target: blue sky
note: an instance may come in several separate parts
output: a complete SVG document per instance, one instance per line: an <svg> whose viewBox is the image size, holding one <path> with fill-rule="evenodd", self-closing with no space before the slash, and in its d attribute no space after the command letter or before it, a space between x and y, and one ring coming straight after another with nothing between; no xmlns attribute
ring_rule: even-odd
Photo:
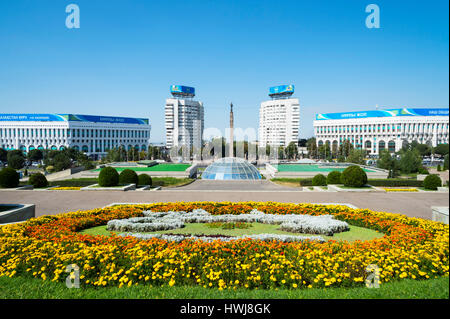
<svg viewBox="0 0 450 319"><path fill-rule="evenodd" d="M449 33L448 1L353 0L337 1L245 1L229 1L71 0L5 0L0 2L0 113L71 113L141 117L149 117L153 127L151 141L164 142L164 105L171 84L195 86L198 100L205 102L205 127L216 127L223 131L227 125L229 103L233 101L236 127L258 127L259 103L267 99L268 87L281 84L295 84L295 95L300 101L301 112L300 137L312 137L312 123L315 113L352 111L374 109L377 104L384 108L409 107L449 107ZM81 29L67 29L65 7L73 2L80 7ZM365 7L373 2L380 7L381 29L367 29Z"/></svg>

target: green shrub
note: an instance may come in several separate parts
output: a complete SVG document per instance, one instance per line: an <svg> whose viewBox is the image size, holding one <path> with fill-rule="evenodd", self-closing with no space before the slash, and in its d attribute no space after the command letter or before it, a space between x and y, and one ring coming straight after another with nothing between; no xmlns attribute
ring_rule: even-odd
<svg viewBox="0 0 450 319"><path fill-rule="evenodd" d="M341 172L337 171L332 171L327 175L326 182L328 185L331 184L340 184L341 182L341 176L342 176Z"/></svg>
<svg viewBox="0 0 450 319"><path fill-rule="evenodd" d="M441 178L437 175L435 174L431 174L424 179L423 183L423 187L428 190L437 190L437 188L442 186L442 182Z"/></svg>
<svg viewBox="0 0 450 319"><path fill-rule="evenodd" d="M424 167L420 167L418 170L418 173L424 175L429 175L429 173L428 169Z"/></svg>
<svg viewBox="0 0 450 319"><path fill-rule="evenodd" d="M116 186L119 184L119 175L115 169L111 167L104 167L106 168L102 168L99 174L98 182L99 186L105 187L109 187Z"/></svg>
<svg viewBox="0 0 450 319"><path fill-rule="evenodd" d="M372 186L376 186L395 187L423 187L423 181L416 180L410 179L369 179L367 183Z"/></svg>
<svg viewBox="0 0 450 319"><path fill-rule="evenodd" d="M449 154L448 154L444 156L443 170L445 171L449 169Z"/></svg>
<svg viewBox="0 0 450 319"><path fill-rule="evenodd" d="M45 176L41 173L35 173L30 176L28 182L31 186L32 184L34 188L39 188L46 187L48 186L48 182Z"/></svg>
<svg viewBox="0 0 450 319"><path fill-rule="evenodd" d="M312 185L315 186L323 186L327 185L327 181L326 177L322 174L318 174L314 176L312 180Z"/></svg>
<svg viewBox="0 0 450 319"><path fill-rule="evenodd" d="M8 166L13 169L20 169L24 167L25 161L25 160L23 156L15 155L11 155L13 156L8 156Z"/></svg>
<svg viewBox="0 0 450 319"><path fill-rule="evenodd" d="M312 178L300 178L299 181L300 186L306 186L304 187L308 186L312 186Z"/></svg>
<svg viewBox="0 0 450 319"><path fill-rule="evenodd" d="M437 171L442 171L441 166L439 163L437 166Z"/></svg>
<svg viewBox="0 0 450 319"><path fill-rule="evenodd" d="M0 187L5 188L13 188L18 187L20 178L19 172L18 174L15 169L7 167L8 168L3 168L0 172Z"/></svg>
<svg viewBox="0 0 450 319"><path fill-rule="evenodd" d="M50 165L46 167L46 171L49 173L53 173L55 170L54 166Z"/></svg>
<svg viewBox="0 0 450 319"><path fill-rule="evenodd" d="M135 171L134 171L130 169L124 169L119 175L119 183L122 184L133 184L137 185L138 183L138 176Z"/></svg>
<svg viewBox="0 0 450 319"><path fill-rule="evenodd" d="M152 179L149 175L145 174L140 174L138 177L138 184L139 186L150 185L151 187L152 183Z"/></svg>
<svg viewBox="0 0 450 319"><path fill-rule="evenodd" d="M355 165L354 165L347 167L342 173L342 175L341 180L344 185L344 186L351 187L361 187L367 184L367 176L363 169L359 166Z"/></svg>

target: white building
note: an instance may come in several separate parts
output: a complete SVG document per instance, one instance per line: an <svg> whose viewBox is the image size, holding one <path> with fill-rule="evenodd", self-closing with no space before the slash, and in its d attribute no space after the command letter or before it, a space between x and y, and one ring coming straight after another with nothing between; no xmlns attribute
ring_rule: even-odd
<svg viewBox="0 0 450 319"><path fill-rule="evenodd" d="M204 128L204 110L202 102L193 100L195 93L195 89L190 87L174 85L170 87L173 98L166 99L165 112L166 145L168 148L177 147L188 146L189 148L193 146L200 147L201 145Z"/></svg>
<svg viewBox="0 0 450 319"><path fill-rule="evenodd" d="M121 147L128 150L134 148L147 151L149 143L151 127L148 119L121 117L99 116L71 114L0 114L0 147L8 150L19 149L25 152L35 149L42 149L60 150L66 148L73 148L81 151L92 157L97 158L104 156L109 149Z"/></svg>
<svg viewBox="0 0 450 319"><path fill-rule="evenodd" d="M449 109L431 109L427 108L419 109L413 109L405 108L403 109L373 110L369 111L340 113L317 114L314 123L314 129L316 140L318 146L328 143L331 149L338 147L345 140L349 140L355 148L367 150L368 154L374 155L378 155L382 149L387 149L391 152L396 152L401 149L404 141L409 142L416 141L423 144L428 144L434 147L439 144L449 144Z"/></svg>
<svg viewBox="0 0 450 319"><path fill-rule="evenodd" d="M271 87L269 95L272 99L261 103L260 109L259 130L259 147L266 147L266 145L277 146L282 146L286 147L290 142L298 143L299 129L299 121L300 117L299 102L298 98L290 98L294 91L294 85L282 85L284 86Z"/></svg>

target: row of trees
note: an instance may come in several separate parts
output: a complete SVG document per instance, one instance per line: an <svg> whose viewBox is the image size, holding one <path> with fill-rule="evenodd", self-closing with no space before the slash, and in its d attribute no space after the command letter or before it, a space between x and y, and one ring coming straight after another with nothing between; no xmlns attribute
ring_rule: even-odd
<svg viewBox="0 0 450 319"><path fill-rule="evenodd" d="M83 166L88 169L96 167L86 154L72 148L68 148L63 150L46 150L34 149L25 154L20 150L11 150L7 151L0 148L0 161L8 163L8 167L18 170L30 166L32 162L40 162L47 168L51 168L50 171L59 171L70 168L74 166Z"/></svg>
<svg viewBox="0 0 450 319"><path fill-rule="evenodd" d="M159 159L164 160L168 160L168 155L165 147L157 146L150 145L147 151L140 151L136 148L127 149L121 147L108 150L107 155L101 160L104 162L117 162L132 161L151 160L155 160Z"/></svg>
<svg viewBox="0 0 450 319"><path fill-rule="evenodd" d="M449 144L441 144L434 148L430 147L425 144L420 144L416 142L405 143L400 151L396 154L392 154L387 150L382 151L377 162L377 167L389 170L389 177L396 177L401 173L406 174L417 173L424 174L428 174L428 170L423 167L423 156L429 156L432 154L436 154L440 156L444 156L444 165L443 169L445 170L449 169Z"/></svg>
<svg viewBox="0 0 450 319"><path fill-rule="evenodd" d="M147 152L132 148L133 149L118 148L110 149L107 154L103 159L104 162L141 161L139 160L157 160L155 159L169 160L171 156L182 156L185 150L181 149L175 150L171 150L171 155L165 147L149 145ZM271 151L273 151L269 145L264 148L258 148L256 144L250 143L247 141L234 141L234 154L248 158L256 155L256 159L262 156L270 156ZM298 150L297 143L292 142L286 147L278 147L277 154L279 159L298 159ZM225 157L228 151L228 145L224 138L216 138L211 141L209 147L209 156L213 157L218 149L210 146L212 145L218 145L222 157ZM207 145L204 145L199 152L204 155L207 151ZM189 152L189 156L192 156L197 152L193 147ZM256 154L250 154L256 151Z"/></svg>
<svg viewBox="0 0 450 319"><path fill-rule="evenodd" d="M355 149L352 144L348 140L344 140L340 145L334 144L331 145L326 143L317 147L316 138L312 137L306 141L306 145L308 152L309 157L314 159L335 160L339 162L346 162L358 164L365 164L365 159L367 155L366 151L362 149Z"/></svg>

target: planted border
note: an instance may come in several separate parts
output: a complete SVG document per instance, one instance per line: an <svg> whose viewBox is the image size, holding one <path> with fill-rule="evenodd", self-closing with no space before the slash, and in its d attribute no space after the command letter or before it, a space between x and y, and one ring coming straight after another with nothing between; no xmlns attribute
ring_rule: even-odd
<svg viewBox="0 0 450 319"><path fill-rule="evenodd" d="M220 289L231 289L235 287L254 288L272 288L353 287L362 286L369 273L365 271L368 265L377 265L381 283L408 278L418 280L448 276L449 242L449 225L395 214L331 205L264 203L251 202L237 203L219 203L209 202L187 203L181 202L120 206L36 218L19 225L8 225L0 228L0 276L17 276L64 282L67 275L65 271L67 264L77 264L81 271L81 285L92 286L126 286L146 284L154 286L171 286L175 285L213 287ZM144 210L190 212L195 209L203 209L214 215L233 214L245 214L257 209L265 213L284 215L288 214L331 215L352 225L370 228L385 233L384 237L368 241L344 242L329 241L322 243L311 241L288 243L247 239L233 240L225 242L218 240L211 242L188 240L177 243L156 238L141 240L132 237L83 235L76 231L96 226L105 225L109 220L143 216Z"/></svg>

